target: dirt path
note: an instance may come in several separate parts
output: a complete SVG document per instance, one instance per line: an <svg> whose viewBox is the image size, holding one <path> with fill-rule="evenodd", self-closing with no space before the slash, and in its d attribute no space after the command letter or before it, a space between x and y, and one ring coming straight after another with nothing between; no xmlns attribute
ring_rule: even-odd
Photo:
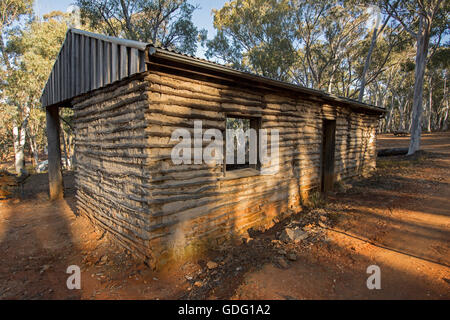
<svg viewBox="0 0 450 320"><path fill-rule="evenodd" d="M127 252L111 243L101 232L94 229L87 218L75 215L73 189L66 188L66 199L55 202L47 202L47 175L34 175L26 181L22 200L14 199L7 201L0 201L0 299L147 299L178 298L185 290L186 284L179 280L173 273L155 274L148 267L132 258ZM81 269L82 290L67 290L66 281L69 276L66 271L69 265L78 265ZM66 174L64 178L66 187L73 185L73 177Z"/></svg>
<svg viewBox="0 0 450 320"><path fill-rule="evenodd" d="M355 180L350 184L341 184L339 192L330 196L326 205L297 215L262 234L255 234L242 245L225 247L202 260L181 266L174 266L162 273L153 272L122 249L115 246L104 235L93 228L87 219L74 215L73 176L65 174L66 199L51 203L47 201L47 176L34 175L27 179L20 199L0 200L0 299L175 299L180 298L203 299L209 298L256 299L450 299L450 134L424 135L423 143L426 153L414 159L393 157L380 160L378 172L372 178ZM295 223L312 230L312 236L298 244L284 243L278 240L278 234L289 224ZM80 266L82 273L82 290L68 290L66 285L68 265ZM366 268L375 264L381 268L381 290L368 290ZM407 138L387 136L379 138L379 148L407 146ZM10 193L7 188L11 181L3 177L4 190L3 197ZM217 261L217 266L210 269L205 265L208 260Z"/></svg>

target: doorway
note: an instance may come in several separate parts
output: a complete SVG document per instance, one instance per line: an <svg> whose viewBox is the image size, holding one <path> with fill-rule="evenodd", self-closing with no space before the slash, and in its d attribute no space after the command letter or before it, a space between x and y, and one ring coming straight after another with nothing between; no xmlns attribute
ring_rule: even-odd
<svg viewBox="0 0 450 320"><path fill-rule="evenodd" d="M322 153L321 188L321 192L325 193L328 191L332 190L334 182L335 153L335 140L336 120L323 120L323 130Z"/></svg>

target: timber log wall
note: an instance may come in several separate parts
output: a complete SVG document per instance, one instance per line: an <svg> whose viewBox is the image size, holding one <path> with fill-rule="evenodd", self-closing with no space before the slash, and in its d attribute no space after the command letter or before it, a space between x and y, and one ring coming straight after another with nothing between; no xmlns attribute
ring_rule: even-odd
<svg viewBox="0 0 450 320"><path fill-rule="evenodd" d="M151 70L103 89L97 90L74 101L76 140L76 181L78 208L97 225L108 231L123 245L153 266L160 266L173 258L190 256L252 228L266 228L271 226L275 217L279 218L301 210L301 203L308 191L320 186L321 169L322 119L336 119L335 176L337 180L354 176L374 168L376 159L375 140L378 115L357 112L344 105L332 105L287 91L213 78L184 71L177 71L158 65L150 66ZM257 175L231 179L224 177L222 165L173 165L171 158L172 147L178 142L171 141L172 131L184 127L193 133L194 121L202 120L204 130L211 128L225 129L226 114L237 116L260 117L262 129L280 129L280 171L273 175Z"/></svg>

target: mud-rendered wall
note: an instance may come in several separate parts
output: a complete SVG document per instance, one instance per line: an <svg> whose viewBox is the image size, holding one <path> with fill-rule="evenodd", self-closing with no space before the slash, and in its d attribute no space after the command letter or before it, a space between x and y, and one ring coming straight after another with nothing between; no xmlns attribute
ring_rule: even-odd
<svg viewBox="0 0 450 320"><path fill-rule="evenodd" d="M119 82L107 88L97 90L74 101L74 118L76 161L75 176L77 207L80 211L88 216L95 225L107 231L124 246L143 259L148 255L148 242L154 234L148 228L149 209L143 196L145 186L148 182L149 177L146 167L150 152L147 141L146 129L149 125L145 119L145 113L148 108L147 83L142 76L136 76L131 79Z"/></svg>
<svg viewBox="0 0 450 320"><path fill-rule="evenodd" d="M339 179L354 176L375 167L375 138L378 116L355 112L344 106L332 106L290 93L255 87L250 84L234 83L162 67L150 67L152 71L81 98L75 104L77 167L76 176L78 207L97 224L108 231L133 252L153 266L159 266L174 258L186 257L201 253L204 249L246 232L250 228L266 228L272 226L274 218L300 211L302 199L310 190L320 186L321 164L322 124L324 118L336 120L335 177ZM171 141L172 132L179 128L189 129L193 136L194 121L202 121L203 131L212 128L224 130L226 115L260 117L262 129L279 129L280 169L273 175L231 176L224 173L223 165L191 164L174 165L171 159L171 151L178 141Z"/></svg>

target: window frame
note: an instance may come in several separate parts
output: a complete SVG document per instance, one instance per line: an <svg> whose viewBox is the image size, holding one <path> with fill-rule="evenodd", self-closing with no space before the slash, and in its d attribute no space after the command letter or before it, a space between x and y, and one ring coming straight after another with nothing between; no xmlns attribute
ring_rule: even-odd
<svg viewBox="0 0 450 320"><path fill-rule="evenodd" d="M246 115L228 113L230 114L225 114L225 131L223 135L225 138L225 142L223 146L223 152L224 156L223 165L223 173L224 177L229 178L239 178L258 175L260 174L261 166L259 157L260 147L260 131L262 123L262 116ZM226 133L227 127L227 118L242 119L246 119L250 120L250 129L255 129L257 139L256 146L257 160L256 164L248 164L248 166L241 168L231 169L227 169L226 157L227 145L227 137Z"/></svg>

